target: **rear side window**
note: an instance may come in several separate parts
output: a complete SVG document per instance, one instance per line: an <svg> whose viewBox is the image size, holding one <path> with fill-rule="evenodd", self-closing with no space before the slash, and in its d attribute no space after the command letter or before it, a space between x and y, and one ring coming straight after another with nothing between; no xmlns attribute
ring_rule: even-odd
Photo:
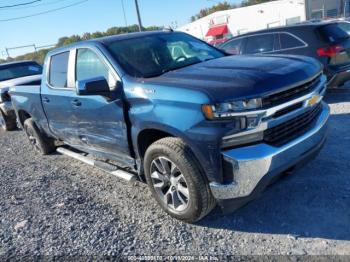
<svg viewBox="0 0 350 262"><path fill-rule="evenodd" d="M274 34L262 34L264 35L259 35L248 37L247 36L246 42L247 40L245 51L246 54L256 54L261 53L270 52L274 50Z"/></svg>
<svg viewBox="0 0 350 262"><path fill-rule="evenodd" d="M301 47L305 46L305 43L304 43L298 39L294 36L286 33L280 33L280 39L281 49L285 49Z"/></svg>
<svg viewBox="0 0 350 262"><path fill-rule="evenodd" d="M330 43L336 42L340 40L345 39L349 37L349 35L336 24L330 24L319 28L319 31L321 35L327 42L332 42Z"/></svg>
<svg viewBox="0 0 350 262"><path fill-rule="evenodd" d="M49 82L51 86L58 88L66 88L67 86L67 76L68 66L69 56L69 52L65 52L60 54L54 55L51 58L50 68L49 77Z"/></svg>
<svg viewBox="0 0 350 262"><path fill-rule="evenodd" d="M238 39L232 40L223 45L221 49L223 50L229 54L233 55L237 55L240 54L242 46L243 41L244 39L242 38L240 39Z"/></svg>

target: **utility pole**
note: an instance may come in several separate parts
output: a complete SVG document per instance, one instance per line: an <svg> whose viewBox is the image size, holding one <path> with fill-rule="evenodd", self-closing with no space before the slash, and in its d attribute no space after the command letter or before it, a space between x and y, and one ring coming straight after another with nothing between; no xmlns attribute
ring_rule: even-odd
<svg viewBox="0 0 350 262"><path fill-rule="evenodd" d="M141 33L142 29L142 24L140 14L138 3L138 0L135 0L136 12L137 12L138 22L139 30Z"/></svg>

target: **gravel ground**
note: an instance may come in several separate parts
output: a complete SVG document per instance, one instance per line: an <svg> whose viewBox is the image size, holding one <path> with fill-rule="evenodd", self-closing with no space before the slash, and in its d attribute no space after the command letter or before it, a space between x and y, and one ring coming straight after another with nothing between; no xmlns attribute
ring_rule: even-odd
<svg viewBox="0 0 350 262"><path fill-rule="evenodd" d="M302 255L307 254L329 255L340 254L350 255L350 137L349 131L350 121L350 92L346 90L326 95L332 109L330 124L329 137L324 148L318 158L299 171L268 188L263 196L233 214L223 216L218 209L196 225L186 224L172 219L159 209L146 186L140 183L128 184L69 158L57 154L44 157L35 154L21 131L0 133L0 255L4 258L27 255L125 255L129 254L150 255L208 255L233 254L237 255L286 254Z"/></svg>

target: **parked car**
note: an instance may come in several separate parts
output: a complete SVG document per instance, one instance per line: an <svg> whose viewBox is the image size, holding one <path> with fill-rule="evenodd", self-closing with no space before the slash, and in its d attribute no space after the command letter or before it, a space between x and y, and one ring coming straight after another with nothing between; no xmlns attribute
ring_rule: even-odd
<svg viewBox="0 0 350 262"><path fill-rule="evenodd" d="M347 22L337 21L331 21L329 22L308 22L290 26L274 28L264 30L250 33L235 37L223 44L219 48L230 54L236 55L241 54L284 54L303 55L316 58L323 64L329 87L334 88L343 85L346 81L350 80L350 42L349 35L343 30Z"/></svg>
<svg viewBox="0 0 350 262"><path fill-rule="evenodd" d="M57 151L97 167L126 180L146 180L153 195L161 207L173 217L189 222L197 221L210 212L217 203L226 210L234 210L254 198L283 171L292 169L316 156L325 142L329 107L321 101L325 91L326 80L319 62L311 58L295 56L228 56L211 46L189 35L179 32L144 32L109 37L78 43L52 51L47 56L44 66L43 80L40 88L29 86L13 87L10 91L14 107L19 120L34 147L44 155L55 151L55 141L62 141L71 147L59 147ZM187 49L174 56L174 45Z"/></svg>
<svg viewBox="0 0 350 262"><path fill-rule="evenodd" d="M0 128L6 131L14 130L17 126L15 113L12 107L11 98L8 92L10 87L14 86L25 85L40 85L41 81L42 66L37 63L33 61L22 61L18 62L14 62L10 63L0 64Z"/></svg>

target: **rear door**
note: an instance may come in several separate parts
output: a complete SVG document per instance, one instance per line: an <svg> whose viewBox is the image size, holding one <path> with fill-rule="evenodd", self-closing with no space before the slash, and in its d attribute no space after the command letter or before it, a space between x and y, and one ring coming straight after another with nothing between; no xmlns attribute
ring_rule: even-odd
<svg viewBox="0 0 350 262"><path fill-rule="evenodd" d="M64 52L55 54L48 59L46 73L41 90L41 95L43 107L48 120L49 126L52 132L59 138L74 146L75 145L79 144L78 135L76 127L78 119L75 117L74 110L72 103L76 98L76 93L74 87L74 83L69 83L68 79L70 51L66 51Z"/></svg>

